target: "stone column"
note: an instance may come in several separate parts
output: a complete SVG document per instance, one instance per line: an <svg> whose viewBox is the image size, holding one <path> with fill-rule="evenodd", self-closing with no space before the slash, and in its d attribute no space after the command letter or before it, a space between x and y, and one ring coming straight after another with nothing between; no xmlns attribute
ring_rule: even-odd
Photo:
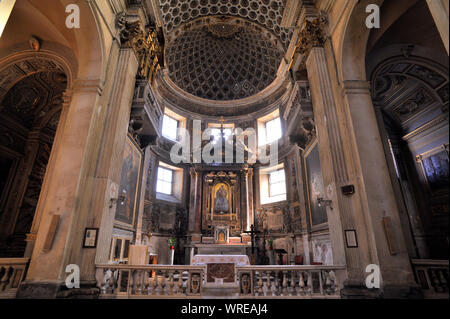
<svg viewBox="0 0 450 319"><path fill-rule="evenodd" d="M97 216L92 216L86 220L87 225L98 225L100 230L96 254L89 257L93 264L97 263L100 264L108 262L111 244L111 240L117 202L111 201L119 196L118 191L121 178L121 174L124 157L124 152L128 131L132 101L134 92L136 75L138 68L138 61L135 53L132 48L123 45L119 50L118 55L116 71L114 75L114 81L111 88L111 93L104 125L101 144L97 156L97 164L95 170L93 182L93 195L90 201L90 207L93 212L97 212ZM86 264L90 269L86 276L93 278L95 271L94 267Z"/></svg>
<svg viewBox="0 0 450 319"><path fill-rule="evenodd" d="M244 168L246 169L241 170L241 220L242 230L244 231L248 231L250 230L249 209L249 195L248 186L249 172L248 168Z"/></svg>
<svg viewBox="0 0 450 319"><path fill-rule="evenodd" d="M447 52L449 54L449 0L427 0L428 6L430 10L437 27L442 39Z"/></svg>
<svg viewBox="0 0 450 319"><path fill-rule="evenodd" d="M142 233L148 231L143 229L143 223L146 195L148 181L151 177L149 173L149 168L151 164L150 162L151 158L151 153L150 146L147 146L145 149L143 165L143 171L141 183L140 198L137 215L136 236L136 244L138 245L142 244Z"/></svg>
<svg viewBox="0 0 450 319"><path fill-rule="evenodd" d="M249 231L251 226L252 225L254 224L254 204L253 197L254 193L253 184L254 186L253 179L253 168L249 168L248 171L248 179L247 183L248 183L247 189L248 193L248 204L247 221L248 219L247 226Z"/></svg>
<svg viewBox="0 0 450 319"><path fill-rule="evenodd" d="M190 175L191 179L190 188L191 196L190 194L189 213L189 225L188 229L191 236L191 242L201 242L201 180L201 174L196 168L192 167L190 169Z"/></svg>
<svg viewBox="0 0 450 319"><path fill-rule="evenodd" d="M66 118L68 113L72 92L69 90L64 92L63 96L63 100L61 114L58 125L58 127L53 143L52 149L47 167L45 176L42 185L40 197L46 198L48 191L48 180L51 180L54 170L55 162L53 158L58 152L58 150L61 146L60 141L63 129L62 129L65 125ZM24 256L27 257L31 257L40 223L42 214L42 205L43 201L39 201L35 211L32 226L29 233L27 235L26 240L27 244Z"/></svg>
<svg viewBox="0 0 450 319"><path fill-rule="evenodd" d="M43 187L46 192L46 196L41 196L38 205L40 210L42 210L34 248L26 279L19 288L17 298L24 298L33 297L40 298L55 298L65 281L65 268L69 261L69 252L74 244L80 249L79 242L73 243L74 222L78 217L74 212L77 201L77 193L82 167L83 159L86 154L86 147L90 125L99 94L99 82L90 80L77 80L74 85L71 102L64 120L64 126L58 126L60 131L49 165L53 171L48 173L51 178L47 178ZM55 215L59 218L55 233L48 233ZM76 229L77 232L82 233L83 229Z"/></svg>
<svg viewBox="0 0 450 319"><path fill-rule="evenodd" d="M371 235L373 253L376 262L380 267L385 297L392 294L395 298L411 292L407 290L416 287L414 280L404 233L402 226L403 222L398 209L378 126L374 107L372 102L369 83L365 81L345 81L343 84L344 106L346 113L346 121L352 129L349 133L354 145L354 156L360 176L359 182L361 189L361 202L366 225ZM385 227L388 220L392 225L389 230Z"/></svg>
<svg viewBox="0 0 450 319"><path fill-rule="evenodd" d="M105 85L106 94L100 99L99 80L76 80L73 90L72 99L65 119L63 131L57 147L57 152L51 160L58 164L49 163L53 171L45 188L47 193L45 198L41 196L39 207L43 211L30 266L25 283L21 285L18 296L23 297L47 297L52 298L65 293L83 294L86 290L60 292L65 290L66 266L71 263L80 266L80 279L83 287L92 288L96 286L95 271L95 263L106 263L108 259L114 218L115 208L111 199L117 197L117 192L120 181L124 146L126 140L138 63L134 50L129 46L118 47L113 45L111 52L112 63L109 70L113 76L109 77ZM89 249L83 248L84 231L86 227L99 228L97 249ZM48 233L55 215L59 215L59 219L54 238ZM48 249L42 249L49 243Z"/></svg>
<svg viewBox="0 0 450 319"><path fill-rule="evenodd" d="M324 48L325 38L323 33L324 19L307 20L300 35L299 50L306 59L306 66L310 83L323 177L325 198L331 201L331 206L327 206L328 223L333 249L334 265L346 265L346 273L341 274L344 285L343 297L385 294L383 296L407 296L415 285L389 176L368 86L366 82L345 83L343 93L344 101L339 100L333 86L326 53ZM365 285L366 267L370 264L379 265L381 274L381 290L368 290ZM358 247L350 247L345 240L345 230L355 230ZM348 196L344 195L340 187L354 184L355 194ZM389 222L390 226L385 235L384 225Z"/></svg>

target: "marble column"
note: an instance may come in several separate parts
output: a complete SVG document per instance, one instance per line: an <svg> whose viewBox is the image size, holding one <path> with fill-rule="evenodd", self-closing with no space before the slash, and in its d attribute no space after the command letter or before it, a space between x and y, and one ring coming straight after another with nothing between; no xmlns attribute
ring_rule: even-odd
<svg viewBox="0 0 450 319"><path fill-rule="evenodd" d="M192 167L190 170L191 183L190 184L190 193L189 220L189 225L188 229L191 237L192 242L201 242L201 189L202 185L201 180L201 172L198 171L197 168Z"/></svg>
<svg viewBox="0 0 450 319"><path fill-rule="evenodd" d="M324 184L324 197L332 202L327 208L328 222L333 251L334 264L346 265L346 272L341 274L344 286L343 297L377 295L405 297L416 292L414 280L408 254L381 141L368 83L363 81L346 81L340 88L328 69L333 67L333 59L331 49L326 43L325 28L326 20L321 17L305 22L298 45L300 53L305 57L312 98ZM371 263L380 267L381 289L367 289L365 284L366 268ZM357 246L353 248L346 240L346 232L350 230L356 232ZM356 192L352 195L344 195L341 187L353 184Z"/></svg>
<svg viewBox="0 0 450 319"><path fill-rule="evenodd" d="M354 157L358 171L361 176L359 183L361 190L361 200L366 226L371 235L373 254L376 258L376 264L380 266L384 293L386 297L392 293L394 297L407 292L408 288L412 289L416 287L405 238L407 238L402 225L405 221L401 217L395 198L395 193L391 181L375 113L375 109L372 102L369 83L365 81L344 81L342 90L344 101L345 119L351 129L349 133L353 143ZM385 220L389 220L392 225L388 230L385 225Z"/></svg>
<svg viewBox="0 0 450 319"><path fill-rule="evenodd" d="M244 231L248 231L250 230L251 222L249 219L249 196L248 185L249 175L249 171L246 167L246 169L241 170L241 220L242 230Z"/></svg>
<svg viewBox="0 0 450 319"><path fill-rule="evenodd" d="M77 201L77 194L84 156L86 155L86 147L91 121L99 95L99 81L89 80L78 80L74 84L71 102L64 120L64 125L59 127L60 132L49 165L53 171L48 173L52 177L46 179L43 188L46 192L46 196L41 196L38 204L39 210L42 210L31 260L25 281L21 285L17 294L17 298L55 298L65 281L66 273L66 266L69 262L69 252L74 244L79 245L72 240L74 222L78 217L74 212ZM48 232L55 217L60 217L54 234ZM80 229L76 229L80 234L84 231Z"/></svg>
<svg viewBox="0 0 450 319"><path fill-rule="evenodd" d="M63 93L63 100L61 114L58 125L58 127L53 143L52 150L50 155L49 162L46 169L46 173L43 181L41 190L40 197L46 197L48 192L48 180L50 180L52 175L54 171L55 162L53 158L58 152L58 150L61 146L60 141L63 129L66 120L71 99L72 92L68 90ZM27 257L31 257L40 223L43 212L42 209L42 205L43 201L39 201L34 214L33 221L30 231L27 235L26 240L26 248L24 256Z"/></svg>
<svg viewBox="0 0 450 319"><path fill-rule="evenodd" d="M102 96L98 80L75 80L71 102L64 120L64 126L51 165L52 169L51 176L47 181L45 198L41 196L39 206L43 213L40 222L31 261L26 280L21 286L18 297L45 297L54 298L58 295L69 293L82 293L87 290L65 291L66 265L74 264L80 267L80 282L83 287L95 290L95 264L108 262L115 208L110 199L118 196L112 190L118 188L120 181L124 147L128 131L128 126L138 64L133 48L120 48L112 49L111 59L115 62L110 70L113 74L105 85L106 94ZM98 240L96 249L83 248L84 231L86 227L99 228ZM53 238L48 232L55 214L60 218Z"/></svg>
<svg viewBox="0 0 450 319"><path fill-rule="evenodd" d="M332 201L332 207L327 207L328 222L333 251L333 264L338 265L346 265L349 270L347 280L361 283L364 279L363 269L369 262L368 256L356 256L353 252L345 249L344 240L343 225L352 229L356 227L352 216L353 210L348 198L343 198L337 190L346 184L351 184L348 177L339 127L334 95L332 91L330 77L323 47L313 47L309 54L306 63L313 104L314 117L316 125L319 152L322 169L323 182L325 190L321 196ZM361 247L363 243L360 243L360 253L364 255L365 247ZM365 232L361 229L361 236L358 237L360 241L364 240L363 236ZM350 258L353 254L356 258Z"/></svg>
<svg viewBox="0 0 450 319"><path fill-rule="evenodd" d="M248 171L247 189L248 195L248 201L247 199L248 204L247 221L248 219L247 226L248 230L250 230L251 225L255 224L254 223L254 204L253 197L254 193L253 184L253 168L249 168Z"/></svg>
<svg viewBox="0 0 450 319"><path fill-rule="evenodd" d="M449 0L427 0L428 6L432 15L438 30L441 36L444 45L446 49L447 53L449 53Z"/></svg>
<svg viewBox="0 0 450 319"><path fill-rule="evenodd" d="M141 245L143 238L143 233L147 233L147 229L143 229L143 224L145 204L147 187L148 182L151 177L149 173L149 168L151 164L151 159L152 155L151 153L150 146L146 146L144 154L143 169L143 176L141 182L140 198L138 208L137 214L136 237L136 245Z"/></svg>
<svg viewBox="0 0 450 319"><path fill-rule="evenodd" d="M121 47L118 52L117 64L114 76L102 134L101 144L96 155L97 161L92 182L93 196L87 201L91 210L95 213L88 217L85 222L88 227L100 227L97 249L95 253L85 259L90 260L93 265L107 263L109 259L111 240L117 202L112 201L119 196L118 191L121 179L121 174L124 157L124 151L128 133L132 101L134 93L136 76L138 69L138 62L137 57L133 49L128 47ZM91 279L95 273L95 268L90 263L86 262L86 266L89 270L84 274Z"/></svg>

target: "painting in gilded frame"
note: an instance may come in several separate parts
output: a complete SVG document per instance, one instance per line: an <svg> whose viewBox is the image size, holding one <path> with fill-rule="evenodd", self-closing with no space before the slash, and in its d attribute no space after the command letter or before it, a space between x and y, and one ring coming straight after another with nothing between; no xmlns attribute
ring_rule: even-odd
<svg viewBox="0 0 450 319"><path fill-rule="evenodd" d="M325 207L319 207L317 199L319 197L324 197L324 190L320 159L319 155L318 146L316 142L312 147L310 152L305 156L305 160L307 175L307 180L308 194L310 217L310 221L312 226L323 224L327 222L327 212Z"/></svg>
<svg viewBox="0 0 450 319"><path fill-rule="evenodd" d="M128 137L125 144L124 153L124 157L122 166L121 179L119 187L119 196L124 196L123 200L118 200L115 217L116 221L132 226L134 225L135 216L138 204L138 189L141 170L142 153L129 137Z"/></svg>

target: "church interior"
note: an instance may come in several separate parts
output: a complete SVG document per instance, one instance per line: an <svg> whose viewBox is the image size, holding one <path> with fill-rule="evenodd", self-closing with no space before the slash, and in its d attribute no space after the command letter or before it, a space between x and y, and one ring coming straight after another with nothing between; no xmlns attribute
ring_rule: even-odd
<svg viewBox="0 0 450 319"><path fill-rule="evenodd" d="M0 2L0 298L92 298L189 298L286 298L297 299L448 298L449 240L449 0L8 0Z"/></svg>

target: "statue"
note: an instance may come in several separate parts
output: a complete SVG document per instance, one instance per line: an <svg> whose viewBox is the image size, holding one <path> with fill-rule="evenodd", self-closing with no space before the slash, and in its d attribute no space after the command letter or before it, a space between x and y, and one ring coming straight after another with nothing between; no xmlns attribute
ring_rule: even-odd
<svg viewBox="0 0 450 319"><path fill-rule="evenodd" d="M229 206L227 198L227 192L224 187L223 184L216 193L216 196L214 204L214 212L217 213L225 213L229 211Z"/></svg>

